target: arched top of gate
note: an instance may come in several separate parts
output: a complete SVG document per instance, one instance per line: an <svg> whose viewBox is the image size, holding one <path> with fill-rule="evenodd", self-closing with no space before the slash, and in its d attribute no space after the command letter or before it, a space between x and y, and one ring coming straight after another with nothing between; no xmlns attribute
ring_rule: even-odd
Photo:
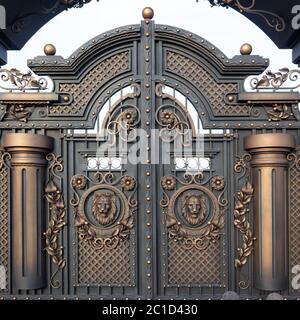
<svg viewBox="0 0 300 320"><path fill-rule="evenodd" d="M257 55L237 55L232 58L228 58L224 53L211 43L205 39L189 31L176 27L165 25L156 25L152 21L154 33L153 37L157 43L161 41L163 45L168 45L173 48L192 56L200 61L204 68L214 75L215 78L224 79L230 76L239 79L243 79L249 75L256 75L261 73L266 69L269 64L269 60ZM82 45L69 57L65 59L61 56L40 56L28 60L28 65L37 75L48 75L55 78L56 77L80 76L94 64L112 52L128 48L133 48L135 42L140 42L143 35L143 21L141 26L137 24L120 27L101 34Z"/></svg>
<svg viewBox="0 0 300 320"><path fill-rule="evenodd" d="M230 77L238 79L244 79L246 76L260 74L269 66L269 59L256 55L247 54L245 55L240 54L235 56L232 58L227 57L225 54L214 45L202 37L187 30L167 25L161 25L159 24L155 26L155 37L157 41L162 41L163 45L168 45L172 48L179 50L196 59L200 60L201 64L210 72L214 74L216 78L223 79Z"/></svg>
<svg viewBox="0 0 300 320"><path fill-rule="evenodd" d="M299 127L299 112L297 104L300 99L300 94L293 92L277 92L271 88L267 88L268 92L263 92L258 89L254 92L245 92L244 81L249 75L257 75L263 72L269 64L269 60L255 55L237 55L230 59L210 42L186 30L166 25L157 25L150 19L145 19L141 24L124 26L104 33L87 42L66 59L55 54L55 50L46 51L47 55L28 60L28 66L39 76L49 76L54 84L52 92L46 92L43 83L30 73L23 74L15 69L3 71L7 74L1 76L1 80L11 81L14 87L5 92L0 92L0 127L22 127L93 128L99 111L113 94L131 85L142 85L147 78L151 83L167 85L183 94L189 92L189 99L195 102L198 113L202 115L202 121L205 128L228 128L263 126L272 128L274 123L280 121L282 127L289 128L291 124Z"/></svg>

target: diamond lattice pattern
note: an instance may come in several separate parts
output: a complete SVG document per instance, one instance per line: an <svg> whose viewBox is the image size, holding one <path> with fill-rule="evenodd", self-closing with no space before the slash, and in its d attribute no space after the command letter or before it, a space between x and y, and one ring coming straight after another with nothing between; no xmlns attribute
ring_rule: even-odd
<svg viewBox="0 0 300 320"><path fill-rule="evenodd" d="M167 69L170 71L187 79L196 86L207 99L211 107L214 114L218 116L225 115L223 116L236 115L250 115L250 108L246 105L242 106L238 105L226 105L224 101L224 94L232 92L238 92L238 85L234 83L218 83L209 72L193 60L183 55L167 50Z"/></svg>
<svg viewBox="0 0 300 320"><path fill-rule="evenodd" d="M86 241L79 241L79 284L100 285L121 285L128 286L134 284L134 277L133 266L130 257L130 240L125 240L120 242L116 249L110 250L96 250Z"/></svg>

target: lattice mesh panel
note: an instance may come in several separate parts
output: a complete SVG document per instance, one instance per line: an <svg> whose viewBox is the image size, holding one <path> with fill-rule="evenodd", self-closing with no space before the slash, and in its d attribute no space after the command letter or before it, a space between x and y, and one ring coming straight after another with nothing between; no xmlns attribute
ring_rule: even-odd
<svg viewBox="0 0 300 320"><path fill-rule="evenodd" d="M84 110L88 102L96 91L98 89L108 80L117 75L129 70L130 66L129 59L129 52L127 51L115 55L103 61L96 66L88 72L79 84L75 83L64 83L60 84L59 92L67 92L72 94L74 100L72 104L68 106L54 106L50 107L50 114L67 114L65 115L74 114L81 114Z"/></svg>
<svg viewBox="0 0 300 320"><path fill-rule="evenodd" d="M134 269L133 262L130 258L130 240L121 241L116 249L110 250L94 250L92 246L86 241L79 241L79 268L78 273L79 284L100 285L123 285L125 286L134 285Z"/></svg>
<svg viewBox="0 0 300 320"><path fill-rule="evenodd" d="M8 220L8 170L4 168L0 171L0 265L1 269L0 276L0 291L7 289L8 277L9 258L8 245L8 225L9 227ZM4 285L7 287L4 289L2 286ZM3 274L3 266L5 271Z"/></svg>
<svg viewBox="0 0 300 320"><path fill-rule="evenodd" d="M300 172L297 167L293 166L290 171L290 178L289 176L290 184L290 211L289 215L290 221L290 270L295 266L300 264ZM299 294L299 290L296 291L291 288L292 292ZM293 275L290 275L291 279L293 278ZM300 150L298 155L300 158Z"/></svg>
<svg viewBox="0 0 300 320"><path fill-rule="evenodd" d="M233 115L250 115L250 110L249 106L230 105L226 105L224 101L224 94L232 92L238 92L238 85L233 83L217 83L213 77L202 67L194 61L187 57L177 53L171 51L167 51L167 69L173 73L178 74L187 79L195 85L203 94L206 98L210 104L213 111L215 115L221 116L222 115L226 116Z"/></svg>
<svg viewBox="0 0 300 320"><path fill-rule="evenodd" d="M211 244L207 249L202 251L195 249L187 250L178 242L171 241L169 244L168 257L168 285L188 285L199 284L197 285L214 284L218 285L221 284L221 252L220 243Z"/></svg>

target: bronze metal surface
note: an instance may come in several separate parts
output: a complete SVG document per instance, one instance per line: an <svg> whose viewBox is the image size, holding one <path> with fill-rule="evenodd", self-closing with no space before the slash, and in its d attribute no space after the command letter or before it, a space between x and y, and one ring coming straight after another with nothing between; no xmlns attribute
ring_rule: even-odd
<svg viewBox="0 0 300 320"><path fill-rule="evenodd" d="M47 285L45 269L45 245L43 235L45 228L44 193L45 173L45 169L47 162L45 155L53 148L53 138L41 135L18 133L9 133L4 138L4 148L10 153L11 157L12 174L11 179L12 195L12 257L13 279L13 285L15 289L38 289L43 288Z"/></svg>
<svg viewBox="0 0 300 320"><path fill-rule="evenodd" d="M293 136L288 134L262 134L250 136L245 138L245 148L252 156L251 164L252 168L252 177L254 188L254 204L253 208L254 222L254 233L257 239L254 245L254 286L259 289L269 291L274 291L285 290L288 286L288 264L287 255L288 241L287 216L288 218L287 205L288 184L287 177L288 164L287 156L295 146L295 140Z"/></svg>

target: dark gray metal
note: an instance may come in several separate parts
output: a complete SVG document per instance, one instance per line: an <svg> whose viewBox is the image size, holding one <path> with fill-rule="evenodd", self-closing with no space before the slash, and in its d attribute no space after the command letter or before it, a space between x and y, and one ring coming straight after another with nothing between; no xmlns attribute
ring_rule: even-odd
<svg viewBox="0 0 300 320"><path fill-rule="evenodd" d="M57 273L55 279L61 282L62 287L52 288L48 280L46 289L32 291L11 289L0 295L9 299L13 297L36 299L63 298L74 299L78 297L85 299L114 298L127 299L171 299L180 298L195 299L222 298L225 292L234 291L243 298L265 297L265 293L254 288L253 283L252 256L241 270L235 268L236 249L241 245L233 223L233 212L235 205L234 194L243 187L246 178L234 171L234 163L237 157L245 153L243 139L252 134L290 132L299 146L299 110L295 108L300 96L295 93L275 93L269 94L244 92L243 83L247 76L260 74L268 65L269 61L258 56L236 56L231 60L207 41L187 31L169 26L155 25L153 21L146 20L139 25L130 25L107 32L88 42L67 59L56 56L37 57L28 61L29 67L40 76L50 76L54 83L54 93L1 93L0 124L2 139L8 133L15 132L40 134L55 138L54 154L61 155L64 163L64 171L59 174L62 179L62 191L66 206L66 225L60 235L59 245L64 247L64 256L67 261L65 268ZM143 150L150 163L134 165L128 163L115 173L117 179L128 174L136 179L137 189L134 197L138 202L138 209L134 217L134 229L127 247L133 284L125 285L120 281L105 283L81 278L81 267L92 268L94 263L88 264L81 259L83 252L87 254L89 262L95 260L95 250L85 250L80 247L73 209L69 202L75 197L70 180L77 174L83 174L92 180L93 172L87 170L87 158L97 156L97 148L107 141L91 134L87 130L94 128L99 113L106 102L110 103L113 94L131 85L140 86L140 94L125 98L121 101L120 110L127 104L133 105L142 113L138 127L145 130L149 136ZM205 129L211 129L204 137L204 155L212 160L210 169L204 172L203 180L208 181L214 176L222 176L225 182L223 198L229 200L225 212L225 225L215 248L216 258L207 265L207 272L214 270L208 278L202 282L205 266L200 269L179 259L188 253L179 247L171 253L166 218L160 203L163 197L160 179L171 174L181 180L185 178L182 172L176 171L174 163L162 165L151 164L152 157L164 148L163 142L156 143L150 129L162 129L156 118L157 109L165 103L170 104L172 110L179 110L175 97L165 97L156 91L165 85L182 94L194 106ZM288 119L270 120L270 112L276 104L286 104L290 113ZM26 120L16 117L15 105L21 105L28 111ZM187 256L208 261L203 252L190 251ZM56 265L47 259L47 274L52 275L56 269ZM119 270L120 266L115 260L104 272ZM183 276L189 273L197 276L190 282ZM218 134L212 133L212 129L223 129ZM251 206L250 223L253 226ZM173 192L179 191L179 183ZM47 212L47 222L51 218ZM79 135L77 130L84 130Z"/></svg>

